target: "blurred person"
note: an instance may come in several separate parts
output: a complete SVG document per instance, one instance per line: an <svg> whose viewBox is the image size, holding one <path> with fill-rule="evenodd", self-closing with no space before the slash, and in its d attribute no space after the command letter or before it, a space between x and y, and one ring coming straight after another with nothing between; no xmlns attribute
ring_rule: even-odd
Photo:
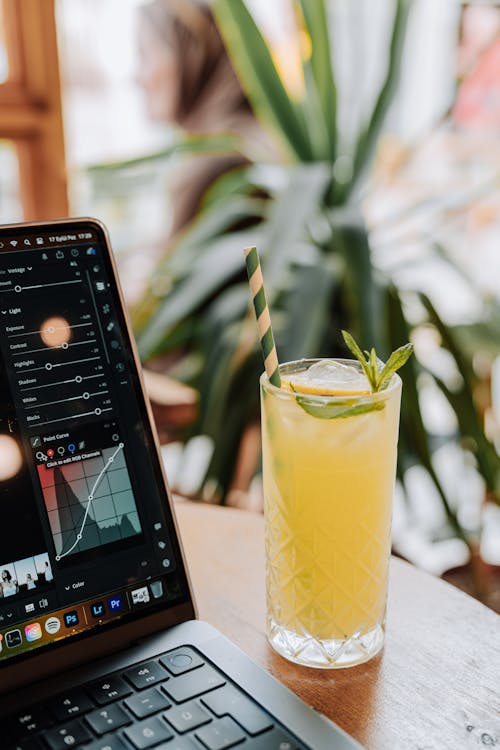
<svg viewBox="0 0 500 750"><path fill-rule="evenodd" d="M138 31L138 68L136 79L143 90L146 109L151 120L178 128L186 133L198 135L233 134L241 138L243 146L251 145L251 154L258 154L258 160L275 160L277 155L270 138L258 122L233 68L209 4L203 0L151 0L139 8ZM217 179L231 170L247 166L252 158L234 151L224 154L195 154L182 160L169 185L169 209L171 213L170 236L171 241L196 217L202 206L204 195ZM145 371L146 384L152 403L154 417L163 443L173 440L179 431L194 420L198 411L198 392L164 376L176 354L157 357ZM242 456L234 484L236 490L249 484L248 458ZM246 492L238 492L238 504L246 504L240 497ZM154 381L160 371L162 380Z"/></svg>
<svg viewBox="0 0 500 750"><path fill-rule="evenodd" d="M201 0L150 0L139 7L137 28L138 64L136 79L143 92L147 114L152 121L169 125L188 133L202 136L224 133L234 134L269 153L269 146L233 68L209 5ZM234 152L226 154L196 154L182 157L181 163L171 176L169 186L168 207L171 215L169 231L171 240L195 218L201 207L204 195L218 178L229 171L250 164L249 158ZM152 402L154 416L163 443L173 439L179 429L194 421L198 408L198 395L192 388L188 388L165 376L169 358L159 357L145 370L146 386Z"/></svg>
<svg viewBox="0 0 500 750"><path fill-rule="evenodd" d="M145 103L149 117L154 121L167 123L193 134L235 133L253 141L262 139L259 127L231 64L211 10L206 3L195 0L153 0L139 8L138 35L139 67L137 79L144 92ZM199 210L204 193L218 177L233 168L249 164L243 155L197 155L189 161L189 169L185 164L171 183L171 203L172 215L171 234L174 235L191 221Z"/></svg>
<svg viewBox="0 0 500 750"><path fill-rule="evenodd" d="M18 591L18 587L17 582L12 576L10 572L5 568L1 573L1 577L3 593L3 596L7 597L16 594Z"/></svg>
<svg viewBox="0 0 500 750"><path fill-rule="evenodd" d="M53 581L53 575L49 562L46 561L45 564L44 574L45 582L49 582Z"/></svg>

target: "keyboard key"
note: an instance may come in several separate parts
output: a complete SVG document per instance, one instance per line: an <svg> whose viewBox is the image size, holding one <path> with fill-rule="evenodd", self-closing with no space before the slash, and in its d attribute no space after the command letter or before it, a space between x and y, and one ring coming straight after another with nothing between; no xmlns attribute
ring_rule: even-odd
<svg viewBox="0 0 500 750"><path fill-rule="evenodd" d="M141 690L154 684L169 679L169 674L165 669L154 661L150 661L136 666L128 670L124 674L125 677L136 689Z"/></svg>
<svg viewBox="0 0 500 750"><path fill-rule="evenodd" d="M137 724L125 730L124 734L137 750L143 750L147 748L154 747L160 743L170 739L174 736L164 721L158 718L153 717Z"/></svg>
<svg viewBox="0 0 500 750"><path fill-rule="evenodd" d="M154 750L200 750L200 745L198 744L195 745L193 741L188 737L175 737L173 741L163 744Z"/></svg>
<svg viewBox="0 0 500 750"><path fill-rule="evenodd" d="M44 750L44 746L42 746L41 740L33 737L30 737L25 740L22 740L16 744L12 746L9 750Z"/></svg>
<svg viewBox="0 0 500 750"><path fill-rule="evenodd" d="M233 718L251 735L257 735L273 727L273 722L268 714L257 706L246 696L231 685L227 685L206 695L201 698L201 702L213 712L218 718L228 714Z"/></svg>
<svg viewBox="0 0 500 750"><path fill-rule="evenodd" d="M127 750L124 743L118 736L114 735L114 736L103 737L100 739L95 741L84 749L87 750Z"/></svg>
<svg viewBox="0 0 500 750"><path fill-rule="evenodd" d="M221 719L216 720L211 724L196 731L195 735L203 744L209 750L223 750L226 748L230 748L244 741L246 736L240 727L230 717L226 717Z"/></svg>
<svg viewBox="0 0 500 750"><path fill-rule="evenodd" d="M13 738L16 739L33 734L52 725L53 723L47 713L40 707L31 707L9 717L6 721L5 726L5 731L10 733Z"/></svg>
<svg viewBox="0 0 500 750"><path fill-rule="evenodd" d="M170 697L178 703L191 699L211 690L224 685L225 681L219 673L211 667L206 664L195 670L181 675L173 679L162 685L162 690L166 692Z"/></svg>
<svg viewBox="0 0 500 750"><path fill-rule="evenodd" d="M197 668L204 664L204 661L196 652L186 646L185 648L180 648L166 654L160 658L160 662L168 669L171 674L175 675L179 675Z"/></svg>
<svg viewBox="0 0 500 750"><path fill-rule="evenodd" d="M50 750L66 750L71 747L90 741L92 738L89 732L80 720L74 720L56 728L47 730L44 734L44 739Z"/></svg>
<svg viewBox="0 0 500 750"><path fill-rule="evenodd" d="M194 701L189 703L185 703L181 706L171 708L170 710L163 714L164 718L181 734L210 722L212 718L201 706Z"/></svg>
<svg viewBox="0 0 500 750"><path fill-rule="evenodd" d="M126 712L119 705L115 704L94 711L86 716L85 720L97 735L102 735L126 725L132 723L132 720Z"/></svg>
<svg viewBox="0 0 500 750"><path fill-rule="evenodd" d="M261 736L252 739L244 746L250 750L301 750L302 746L298 744L292 737L279 728L274 728L274 729Z"/></svg>
<svg viewBox="0 0 500 750"><path fill-rule="evenodd" d="M58 696L49 702L48 706L53 715L60 721L65 721L93 709L95 705L85 693L81 690L76 690Z"/></svg>
<svg viewBox="0 0 500 750"><path fill-rule="evenodd" d="M86 688L88 692L98 705L103 705L129 695L132 691L128 684L120 676L112 676L93 683Z"/></svg>
<svg viewBox="0 0 500 750"><path fill-rule="evenodd" d="M137 695L134 695L124 701L125 706L139 719L145 718L153 714L157 713L161 710L167 708L171 705L165 696L156 688L151 688Z"/></svg>

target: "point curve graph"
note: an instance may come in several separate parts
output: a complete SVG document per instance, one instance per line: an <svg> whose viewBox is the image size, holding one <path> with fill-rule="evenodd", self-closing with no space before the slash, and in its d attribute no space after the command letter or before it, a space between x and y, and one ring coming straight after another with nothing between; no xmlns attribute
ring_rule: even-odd
<svg viewBox="0 0 500 750"><path fill-rule="evenodd" d="M100 456L89 458L77 463L55 468L39 467L42 488L55 548L55 558L58 562L69 556L133 536L142 531L123 451L124 444L120 442L117 446L103 449Z"/></svg>
<svg viewBox="0 0 500 750"><path fill-rule="evenodd" d="M117 448L113 454L109 458L95 481L91 491L88 496L87 504L80 529L76 536L75 541L69 549L56 556L56 562L70 554L76 547L83 537L83 532L89 513L92 503L94 499L94 495L104 475L114 461L117 454L123 449L124 445L123 443L119 443Z"/></svg>

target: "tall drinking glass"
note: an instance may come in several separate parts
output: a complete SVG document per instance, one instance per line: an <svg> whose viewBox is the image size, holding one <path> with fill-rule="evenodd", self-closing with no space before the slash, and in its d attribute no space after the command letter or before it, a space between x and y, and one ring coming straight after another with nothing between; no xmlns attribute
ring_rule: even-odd
<svg viewBox="0 0 500 750"><path fill-rule="evenodd" d="M346 667L365 662L383 647L384 636L391 523L401 391L401 379L394 374L385 390L374 394L345 392L340 395L319 395L317 387L296 392L287 385L297 373L307 383L307 371L316 361L303 360L280 365L282 388L273 386L264 373L261 378L264 499L265 507L266 545L267 633L272 647L289 660L305 665L323 668ZM359 370L359 364L353 361L336 360Z"/></svg>

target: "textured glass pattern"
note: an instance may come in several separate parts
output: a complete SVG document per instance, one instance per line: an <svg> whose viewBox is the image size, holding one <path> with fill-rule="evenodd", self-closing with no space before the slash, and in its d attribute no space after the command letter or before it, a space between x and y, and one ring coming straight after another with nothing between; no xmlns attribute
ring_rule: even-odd
<svg viewBox="0 0 500 750"><path fill-rule="evenodd" d="M400 385L396 385L383 394L383 408L347 418L325 419L313 416L301 407L294 394L263 386L262 398L264 483L266 534L268 636L274 648L293 661L323 667L346 666L366 661L382 647L385 616L391 516L399 413Z"/></svg>
<svg viewBox="0 0 500 750"><path fill-rule="evenodd" d="M370 528L361 521L356 524L356 533L365 540L362 558L339 550L334 533L322 519L316 519L308 539L294 533L295 522L290 520L286 501L279 497L277 502L272 501L266 504L267 597L268 633L276 649L297 661L311 660L319 666L343 666L345 662L359 663L371 657L382 646L385 615L389 551L388 526L386 519L381 519L380 525ZM337 567L350 569L350 577L339 579L335 575ZM316 550L328 547L328 554L319 556ZM367 559L372 560L372 566L363 563Z"/></svg>

